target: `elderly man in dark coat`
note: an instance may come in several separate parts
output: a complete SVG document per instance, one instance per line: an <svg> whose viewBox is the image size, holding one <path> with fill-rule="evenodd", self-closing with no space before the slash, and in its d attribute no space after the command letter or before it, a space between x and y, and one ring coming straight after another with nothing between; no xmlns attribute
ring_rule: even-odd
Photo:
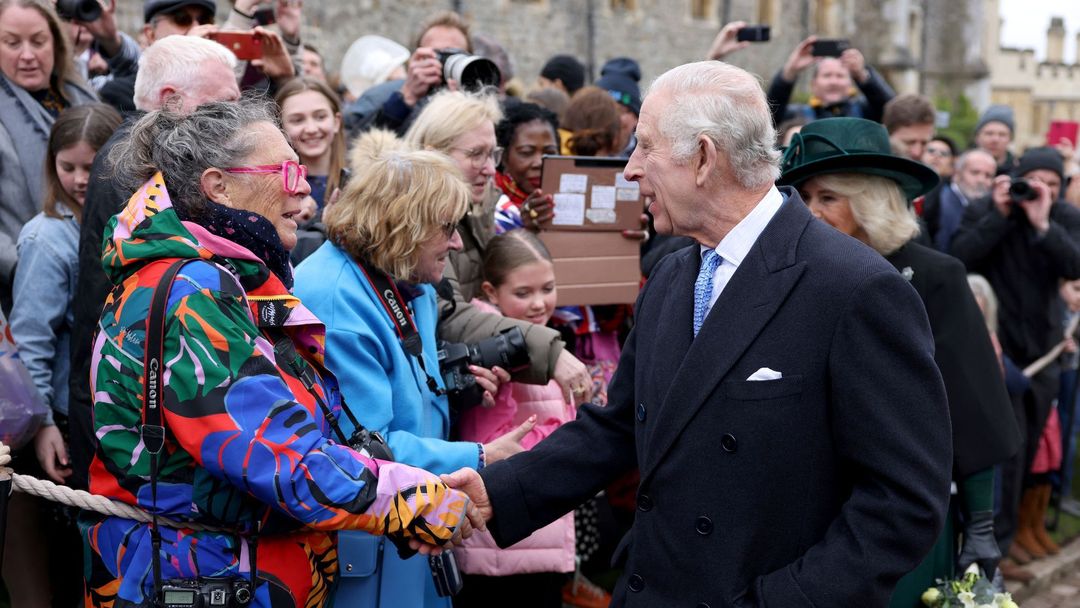
<svg viewBox="0 0 1080 608"><path fill-rule="evenodd" d="M920 562L943 527L952 461L949 414L925 310L912 286L875 251L815 220L794 191L773 186L779 172L769 108L754 76L719 61L681 65L658 78L642 105L636 149L624 173L639 185L660 232L693 237L697 243L660 261L636 303L637 323L625 346L605 407L585 406L577 418L531 450L476 472L462 469L446 480L467 490L491 519L488 525L500 544L513 543L561 515L633 466L641 467L635 523L615 555L625 572L615 590L613 606L880 606L886 604L898 579Z"/></svg>

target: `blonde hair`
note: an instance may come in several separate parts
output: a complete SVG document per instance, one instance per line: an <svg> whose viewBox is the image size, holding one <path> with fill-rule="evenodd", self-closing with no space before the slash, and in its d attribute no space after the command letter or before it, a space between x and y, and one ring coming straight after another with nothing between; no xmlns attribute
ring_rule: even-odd
<svg viewBox="0 0 1080 608"><path fill-rule="evenodd" d="M391 131L383 129L373 129L358 136L353 142L352 148L348 158L349 167L354 177L358 176L368 169L373 162L394 152L403 152L413 149L400 139Z"/></svg>
<svg viewBox="0 0 1080 608"><path fill-rule="evenodd" d="M421 247L438 236L444 223L455 222L465 215L470 199L470 193L455 164L444 155L426 151L390 151L375 160L361 173L350 180L338 201L324 211L324 221L329 238L353 257L366 260L379 269L399 279L411 279L419 261Z"/></svg>
<svg viewBox="0 0 1080 608"><path fill-rule="evenodd" d="M867 235L870 246L884 256L891 254L918 234L919 226L903 192L893 179L862 173L839 173L820 175L813 178L820 187L834 192L848 199L854 219Z"/></svg>
<svg viewBox="0 0 1080 608"><path fill-rule="evenodd" d="M459 91L444 91L433 96L406 133L404 139L411 146L416 149L431 149L447 154L456 140L466 133L488 122L494 127L502 118L503 114L496 96L484 93L476 94Z"/></svg>

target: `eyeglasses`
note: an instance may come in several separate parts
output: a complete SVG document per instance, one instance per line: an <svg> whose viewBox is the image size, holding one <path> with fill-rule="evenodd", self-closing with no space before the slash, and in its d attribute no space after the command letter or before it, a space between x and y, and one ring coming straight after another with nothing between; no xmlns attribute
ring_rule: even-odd
<svg viewBox="0 0 1080 608"><path fill-rule="evenodd" d="M499 165L502 159L504 150L500 147L493 148L490 152L483 150L457 148L453 147L449 149L461 152L474 168L482 168L489 158L492 160L495 166Z"/></svg>
<svg viewBox="0 0 1080 608"><path fill-rule="evenodd" d="M467 216L467 214L455 222L448 222L440 224L440 228L444 237L448 239L452 239L454 234L465 220Z"/></svg>
<svg viewBox="0 0 1080 608"><path fill-rule="evenodd" d="M163 18L167 18L180 28L190 28L196 21L199 25L214 24L214 15L204 10L198 10L195 16L190 11L185 8L180 8L172 11L160 13L152 18L152 24L155 24Z"/></svg>
<svg viewBox="0 0 1080 608"><path fill-rule="evenodd" d="M234 167L222 169L227 173L242 174L256 174L281 173L283 181L283 190L290 195L297 195L301 181L307 178L307 167L292 160L287 160L280 164L265 165L245 167Z"/></svg>

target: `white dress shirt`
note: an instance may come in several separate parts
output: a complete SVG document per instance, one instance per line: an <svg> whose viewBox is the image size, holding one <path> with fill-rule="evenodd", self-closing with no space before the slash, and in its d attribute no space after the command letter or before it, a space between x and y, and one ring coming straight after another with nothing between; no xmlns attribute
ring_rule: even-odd
<svg viewBox="0 0 1080 608"><path fill-rule="evenodd" d="M785 201L775 185L743 220L742 220L720 241L715 250L722 260L713 276L713 285L707 314L765 228ZM701 246L701 254L703 257L707 247Z"/></svg>

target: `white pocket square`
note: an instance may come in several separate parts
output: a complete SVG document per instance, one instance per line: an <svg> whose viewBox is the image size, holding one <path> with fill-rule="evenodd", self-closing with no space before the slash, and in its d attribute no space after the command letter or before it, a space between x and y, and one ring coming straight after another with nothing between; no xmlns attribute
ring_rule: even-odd
<svg viewBox="0 0 1080 608"><path fill-rule="evenodd" d="M771 369L767 367L762 367L747 378L747 381L765 381L781 379L782 377L782 373Z"/></svg>

